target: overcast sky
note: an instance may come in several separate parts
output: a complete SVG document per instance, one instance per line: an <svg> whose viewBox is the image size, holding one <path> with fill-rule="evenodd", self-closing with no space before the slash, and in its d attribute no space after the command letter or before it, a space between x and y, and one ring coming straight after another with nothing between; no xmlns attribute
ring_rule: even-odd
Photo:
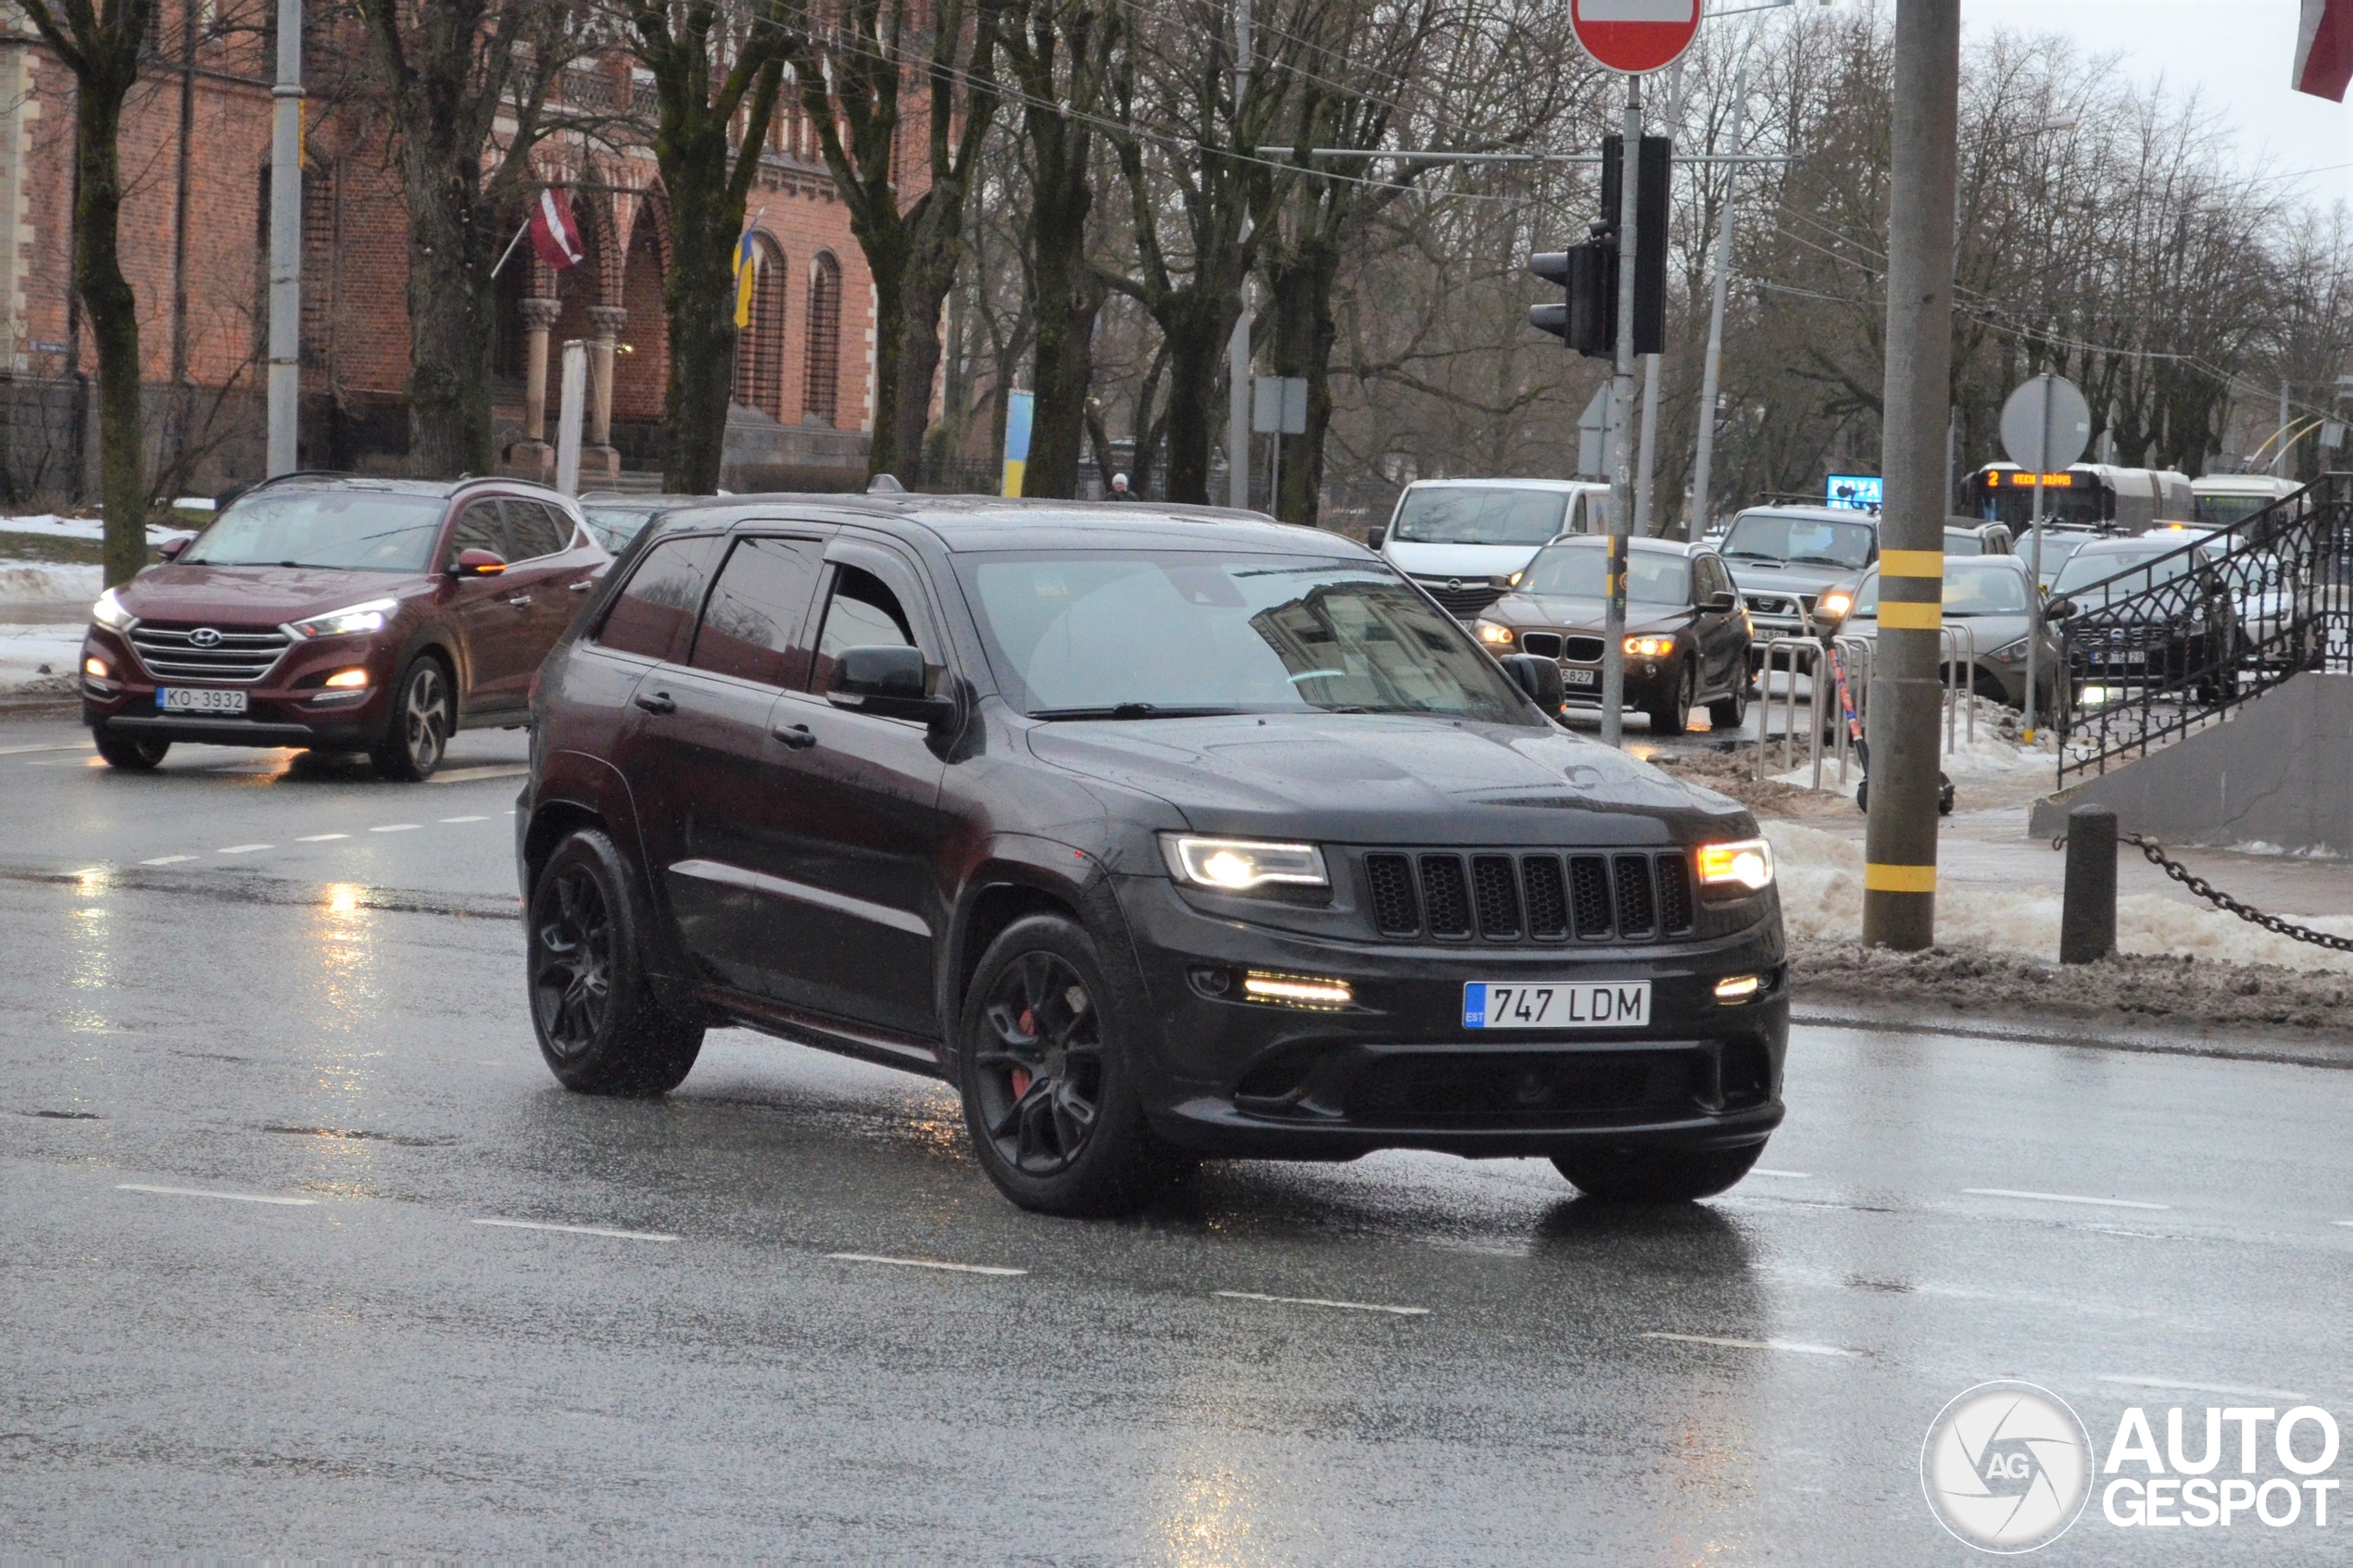
<svg viewBox="0 0 2353 1568"><path fill-rule="evenodd" d="M1964 36L2002 29L2031 33L2063 32L2091 51L2118 53L2133 75L2146 83L2162 77L2169 93L2186 96L2194 88L2207 106L2237 127L2243 160L2251 170L2268 174L2353 163L2353 114L2346 107L2292 92L2290 83L2300 11L2299 0L1962 0ZM2301 182L2318 204L2353 199L2353 169L2337 168Z"/></svg>

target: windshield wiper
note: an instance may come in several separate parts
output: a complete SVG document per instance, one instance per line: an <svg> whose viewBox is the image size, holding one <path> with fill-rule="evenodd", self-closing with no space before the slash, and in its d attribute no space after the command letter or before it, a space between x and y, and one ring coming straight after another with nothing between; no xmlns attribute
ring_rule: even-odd
<svg viewBox="0 0 2353 1568"><path fill-rule="evenodd" d="M1852 563L1835 558L1815 555L1802 555L1786 558L1792 563L1818 564L1852 570L1860 570Z"/></svg>
<svg viewBox="0 0 2353 1568"><path fill-rule="evenodd" d="M1148 702L1128 702L1110 706L1036 710L1028 716L1042 721L1075 720L1127 720L1231 716L1246 711L1239 709L1199 706L1190 707L1181 706L1164 707Z"/></svg>
<svg viewBox="0 0 2353 1568"><path fill-rule="evenodd" d="M1744 550L1728 550L1721 553L1728 558L1780 561L1783 558L1766 552Z"/></svg>

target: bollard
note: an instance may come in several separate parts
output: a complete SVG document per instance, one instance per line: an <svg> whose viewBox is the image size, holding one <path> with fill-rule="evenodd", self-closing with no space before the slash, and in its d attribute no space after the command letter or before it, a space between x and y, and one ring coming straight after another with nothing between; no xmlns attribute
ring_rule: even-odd
<svg viewBox="0 0 2353 1568"><path fill-rule="evenodd" d="M2085 964L2110 958L2116 950L2116 920L2118 826L2115 809L2101 804L2075 806L2069 813L2060 945L2061 964Z"/></svg>

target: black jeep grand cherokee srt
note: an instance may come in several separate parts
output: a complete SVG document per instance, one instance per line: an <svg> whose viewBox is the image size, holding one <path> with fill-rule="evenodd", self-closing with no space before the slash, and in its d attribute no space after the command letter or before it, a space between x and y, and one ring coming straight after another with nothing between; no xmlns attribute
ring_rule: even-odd
<svg viewBox="0 0 2353 1568"><path fill-rule="evenodd" d="M1679 1201L1724 1190L1750 1170L1777 1123L1787 1024L1783 936L1769 851L1745 810L1564 731L1546 660L1492 660L1441 608L1353 541L1229 512L900 496L734 499L668 513L634 544L539 676L531 777L517 819L533 1019L550 1070L583 1092L661 1094L687 1075L706 1028L735 1023L955 1083L980 1163L1013 1202L1058 1213L1118 1210L1200 1156L1347 1159L1390 1146L1552 1159L1579 1190L1604 1198Z"/></svg>

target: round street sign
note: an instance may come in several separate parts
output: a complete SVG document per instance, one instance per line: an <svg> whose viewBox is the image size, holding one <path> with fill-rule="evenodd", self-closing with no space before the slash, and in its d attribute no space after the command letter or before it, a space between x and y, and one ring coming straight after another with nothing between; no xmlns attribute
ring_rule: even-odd
<svg viewBox="0 0 2353 1568"><path fill-rule="evenodd" d="M2032 473L2053 473L2067 468L2081 458L2091 437L2091 415L2082 393L2064 376L2036 376L2019 386L2007 402L2000 420L2004 448L2010 460Z"/></svg>
<svg viewBox="0 0 2353 1568"><path fill-rule="evenodd" d="M1610 69L1630 73L1647 73L1666 68L1680 56L1693 41L1701 19L1702 0L1571 0L1571 25L1580 44L1598 63Z"/></svg>

